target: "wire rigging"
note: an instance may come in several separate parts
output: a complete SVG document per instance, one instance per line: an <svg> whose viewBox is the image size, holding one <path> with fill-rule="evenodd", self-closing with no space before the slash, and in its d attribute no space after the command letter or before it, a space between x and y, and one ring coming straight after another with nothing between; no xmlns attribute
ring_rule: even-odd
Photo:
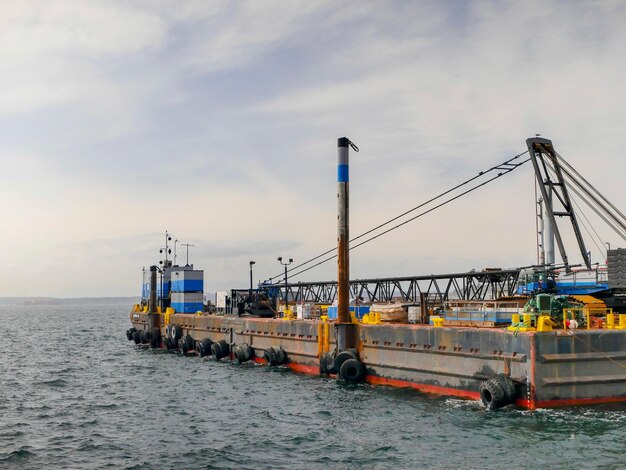
<svg viewBox="0 0 626 470"><path fill-rule="evenodd" d="M486 170L480 172L476 175L432 198L404 212L349 240L350 243L360 239L385 226L419 209L436 200L441 198L462 187L467 185L493 171L498 170L504 170L498 176L508 173L519 166L519 164L513 162L529 152L527 150L512 157L505 161ZM296 270L337 250L336 246L289 269L288 273ZM325 260L310 267L311 268L318 266L336 257L334 256ZM283 272L269 278L272 279L283 275ZM307 269L290 276L292 277L308 270ZM276 283L284 281L284 277L280 280L276 281Z"/></svg>
<svg viewBox="0 0 626 470"><path fill-rule="evenodd" d="M604 242L596 230L594 226L588 218L585 213L577 202L575 198L570 197L571 202L575 205L577 209L576 213L582 216L584 220L580 219L579 220L581 224L587 233L600 254L606 259L605 253L607 248L604 246ZM551 162L547 162L547 168L549 172L552 176L556 178L556 173L554 168ZM570 192L572 189L571 184L567 184L567 188ZM589 229L589 226L595 234L597 238L593 236ZM587 224L584 224L586 220ZM598 240L600 244L597 243Z"/></svg>
<svg viewBox="0 0 626 470"><path fill-rule="evenodd" d="M560 163L564 164L561 169L567 178L568 186L568 190L579 198L583 202L599 217L620 237L626 241L626 218L620 220L618 215L623 215L618 209L617 212L612 211L599 201L598 197L606 202L611 207L615 207L588 182L584 178L580 177L591 189L589 189L576 179L574 175L580 175L576 170L559 155L557 154ZM554 172L553 166L549 168Z"/></svg>
<svg viewBox="0 0 626 470"><path fill-rule="evenodd" d="M518 163L512 164L503 171L489 179L468 189L457 195L440 203L435 206L412 217L404 221L353 246L350 246L349 250L352 250L378 238L409 223L457 199L513 171L524 164L531 160L529 158ZM292 278L337 257L336 254L319 262L314 265L290 275ZM373 231L371 230L365 233L370 233ZM356 238L362 238L362 235ZM423 205L417 206L422 208ZM397 221L397 218L392 219ZM447 190L446 194L450 192ZM332 250L327 253L333 252Z"/></svg>
<svg viewBox="0 0 626 470"><path fill-rule="evenodd" d="M561 168L564 174L568 176L570 182L574 184L586 196L582 196L575 191L586 203L591 208L598 213L598 211L594 206L594 204L600 209L606 217L612 218L613 222L620 226L622 231L626 231L626 217L605 197L570 165L560 155L556 154L559 162L563 164ZM605 217L602 219L615 230L614 226L607 221ZM625 235L620 234L623 239ZM569 189L575 190L573 187Z"/></svg>

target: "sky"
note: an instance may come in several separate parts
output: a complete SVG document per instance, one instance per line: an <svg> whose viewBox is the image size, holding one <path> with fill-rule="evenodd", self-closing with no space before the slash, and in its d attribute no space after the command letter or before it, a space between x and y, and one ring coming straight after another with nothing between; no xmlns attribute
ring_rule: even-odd
<svg viewBox="0 0 626 470"><path fill-rule="evenodd" d="M281 273L278 256L300 263L336 245L336 177L337 137L347 136L361 148L350 159L350 231L354 236L525 150L525 139L538 133L553 140L556 150L620 209L626 209L623 187L626 116L626 2L622 1L431 1L132 1L6 0L0 3L0 200L1 242L4 268L0 272L0 296L51 296L68 297L140 295L142 267L158 263L166 229L181 243L190 243L189 260L205 271L205 290L212 292L249 285L249 260L255 260L254 281L263 280ZM351 252L352 278L403 276L523 266L536 262L534 178L529 164L479 190ZM336 280L336 263L331 261L293 280ZM600 238L615 247L625 242L598 225ZM592 258L601 262L605 255L592 244ZM569 244L574 263L577 248Z"/></svg>

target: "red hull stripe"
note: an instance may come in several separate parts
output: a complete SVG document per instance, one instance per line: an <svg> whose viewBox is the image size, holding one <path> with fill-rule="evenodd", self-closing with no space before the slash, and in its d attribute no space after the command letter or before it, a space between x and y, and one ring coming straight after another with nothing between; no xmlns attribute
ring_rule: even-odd
<svg viewBox="0 0 626 470"><path fill-rule="evenodd" d="M366 376L365 381L371 384L392 386L402 388L412 388L427 393L439 395L452 396L460 398L476 400L480 399L480 395L479 392L475 392L455 389L453 388L434 385L424 384L376 376Z"/></svg>
<svg viewBox="0 0 626 470"><path fill-rule="evenodd" d="M481 396L479 392L460 390L448 387L418 383L369 375L365 377L365 382L375 385L383 385L400 388L411 388L426 393L445 396L451 396L464 399L479 400ZM604 398L591 398L569 399L537 401L532 403L527 399L518 398L516 401L517 406L528 409L586 405L626 402L626 397L606 397ZM289 363L288 365L294 372L311 375L319 375L319 368L315 366L311 366L293 363ZM261 358L254 358L253 360L258 363L265 364L265 360Z"/></svg>
<svg viewBox="0 0 626 470"><path fill-rule="evenodd" d="M319 367L293 363L288 363L287 366L295 372L310 375L319 375ZM267 361L262 358L256 357L251 360L260 364L267 364Z"/></svg>
<svg viewBox="0 0 626 470"><path fill-rule="evenodd" d="M287 364L293 371L304 374L313 375L319 375L319 367L292 363Z"/></svg>

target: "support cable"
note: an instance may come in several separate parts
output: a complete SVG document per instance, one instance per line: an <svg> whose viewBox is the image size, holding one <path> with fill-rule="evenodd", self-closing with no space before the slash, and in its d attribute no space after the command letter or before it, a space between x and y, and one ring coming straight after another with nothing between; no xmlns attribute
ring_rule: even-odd
<svg viewBox="0 0 626 470"><path fill-rule="evenodd" d="M589 197L599 207L603 210L605 214L621 227L621 229L626 231L626 217L597 190L573 169L571 165L567 164L569 168L571 168L572 173L566 168L562 168L563 173L569 177L570 182L574 183L577 187ZM574 174L578 175L590 188L585 187L574 175ZM602 201L604 201L615 211L612 211L604 205ZM566 162L563 158L559 156L559 162ZM602 199L601 202L598 198Z"/></svg>
<svg viewBox="0 0 626 470"><path fill-rule="evenodd" d="M521 163L514 163L515 160L528 153L528 149L524 152L520 153L505 161L486 170L480 172L473 177L420 204L404 212L349 240L349 242L353 242L401 218L450 193L482 177L488 173L497 170L503 170L505 174L518 167ZM336 246L289 269L288 273L306 265L327 255L337 250ZM282 272L269 279L272 279L279 276L284 276ZM333 257L323 261L324 262L334 258ZM313 267L317 266L322 263L317 263Z"/></svg>
<svg viewBox="0 0 626 470"><path fill-rule="evenodd" d="M575 198L570 198L571 202L575 205L577 209L577 213L581 215L584 220L580 220L581 224L589 236L591 240L598 250L599 254L603 256L606 261L606 256L603 254L606 252L606 248L602 239L596 230L594 226L588 218L585 213L577 202ZM552 165L549 162L548 167L549 172L555 177L555 171ZM570 184L567 184L568 190L572 191L572 188ZM595 238L590 231L589 228L594 232L597 238ZM596 242L599 241L600 245ZM584 224L586 220L587 224ZM568 183L570 181L565 181Z"/></svg>
<svg viewBox="0 0 626 470"><path fill-rule="evenodd" d="M561 163L562 163L583 182L587 185L606 203L618 214L622 217L622 219L626 220L626 216L615 206L605 197L590 183L571 165L562 157L555 151L555 154Z"/></svg>
<svg viewBox="0 0 626 470"><path fill-rule="evenodd" d="M349 250L352 250L378 238L419 218L479 188L511 172L529 161L529 158L512 166L504 171L499 173L495 176L449 199L411 218L400 223L353 246L350 246ZM291 275L292 278L337 257L336 254ZM361 234L357 239L362 237Z"/></svg>
<svg viewBox="0 0 626 470"><path fill-rule="evenodd" d="M626 231L620 223L620 227L615 226L614 223L607 219L607 215L612 215L611 219L615 220L616 217L609 212L603 205L597 203L597 199L592 196L584 187L581 187L580 182L573 179L567 181L576 183L576 186L569 185L568 189L577 196L620 237L626 242ZM571 178L573 177L566 171L563 172ZM594 205L589 199L590 196L596 204ZM560 162L564 162L563 158L560 156ZM578 190L577 187L581 189L581 191ZM601 211L598 207L599 207L603 210ZM551 168L553 172L555 170ZM580 192L584 192L584 195Z"/></svg>
<svg viewBox="0 0 626 470"><path fill-rule="evenodd" d="M605 262L607 258L606 251L606 247L594 227L589 220L579 205L573 197L571 200L578 210L578 212L583 218L587 223L581 220L583 227L591 239L593 243L598 250L599 254L603 256ZM596 235L596 239L589 230L587 224ZM600 240L600 245L596 242Z"/></svg>
<svg viewBox="0 0 626 470"><path fill-rule="evenodd" d="M603 214L575 188L570 186L570 191L580 198L581 200L587 204L587 206L593 210L613 231L625 241L626 241L626 235L622 229L615 226L612 222L608 220L606 216Z"/></svg>

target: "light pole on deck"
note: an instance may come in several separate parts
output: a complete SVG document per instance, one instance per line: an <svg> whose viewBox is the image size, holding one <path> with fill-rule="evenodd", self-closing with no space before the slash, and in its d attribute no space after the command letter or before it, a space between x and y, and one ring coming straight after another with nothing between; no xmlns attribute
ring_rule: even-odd
<svg viewBox="0 0 626 470"><path fill-rule="evenodd" d="M253 281L253 266L255 263L255 261L249 261L250 273L250 286L249 297L249 301L252 302Z"/></svg>
<svg viewBox="0 0 626 470"><path fill-rule="evenodd" d="M283 258L278 256L277 260L281 263L280 264L284 266L285 273L284 277L285 283L285 310L287 309L288 303L288 271L287 266L288 266L293 262L293 258L289 258L289 262L283 263Z"/></svg>

